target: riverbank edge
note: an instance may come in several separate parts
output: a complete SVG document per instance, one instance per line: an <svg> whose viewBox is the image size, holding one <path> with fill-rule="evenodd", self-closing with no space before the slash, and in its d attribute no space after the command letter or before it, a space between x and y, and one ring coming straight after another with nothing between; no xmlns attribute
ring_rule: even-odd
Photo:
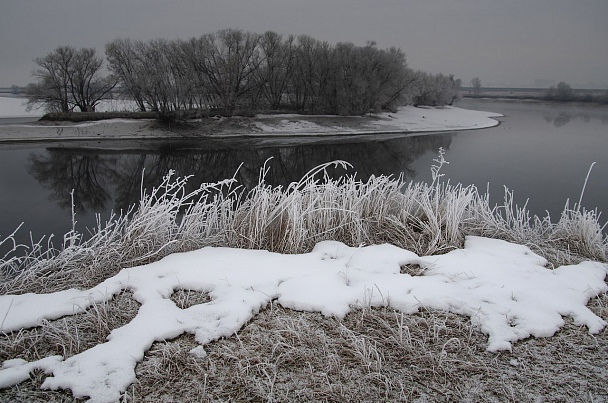
<svg viewBox="0 0 608 403"><path fill-rule="evenodd" d="M357 137L367 135L417 135L427 133L479 129L497 126L501 123L495 118L504 116L497 113L468 110L454 107L434 108L419 108L409 107L396 114L387 113L362 117L358 116L300 115L259 115L253 118L247 117L215 117L192 120L175 123L167 123L151 119L115 119L81 122L75 123L40 121L18 124L0 124L0 144L73 141L138 140L182 139L187 140L218 139L239 139L256 138L261 139L310 138Z"/></svg>

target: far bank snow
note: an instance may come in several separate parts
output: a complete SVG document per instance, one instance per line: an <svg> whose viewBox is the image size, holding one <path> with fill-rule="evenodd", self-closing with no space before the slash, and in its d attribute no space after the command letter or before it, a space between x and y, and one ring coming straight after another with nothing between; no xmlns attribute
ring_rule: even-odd
<svg viewBox="0 0 608 403"><path fill-rule="evenodd" d="M288 134L313 135L322 134L363 134L386 133L421 132L462 130L485 128L496 126L500 123L493 117L504 116L498 113L470 110L450 106L440 107L421 107L407 106L402 108L396 113L388 113L372 114L360 117L288 115L258 115L255 125L259 135L274 134Z"/></svg>
<svg viewBox="0 0 608 403"><path fill-rule="evenodd" d="M395 113L384 113L353 116L278 114L270 115L260 114L254 117L214 117L191 120L186 127L175 129L169 126L165 127L152 120L105 120L79 123L65 122L36 122L25 124L5 122L0 127L0 141L16 142L29 141L118 140L135 139L182 138L225 137L290 137L295 135L302 137L351 136L385 134L404 134L475 129L491 127L500 124L495 118L503 115L492 112L477 111L448 106L444 107L421 107L407 106ZM41 110L27 111L24 98L0 97L0 118L29 117L35 118L41 114ZM104 104L99 111L108 110L123 111L128 109L124 103L116 102L112 104Z"/></svg>
<svg viewBox="0 0 608 403"><path fill-rule="evenodd" d="M45 113L44 109L41 106L33 108L30 110L27 109L27 98L19 96L0 96L0 118L42 117ZM104 101L101 101L96 109L100 112L121 111L135 111L136 109L134 103L130 101L114 100L108 100Z"/></svg>

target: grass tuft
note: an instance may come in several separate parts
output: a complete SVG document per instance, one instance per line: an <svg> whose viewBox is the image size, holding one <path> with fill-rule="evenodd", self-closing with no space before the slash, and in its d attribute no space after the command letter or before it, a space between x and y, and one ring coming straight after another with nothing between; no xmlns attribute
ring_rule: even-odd
<svg viewBox="0 0 608 403"><path fill-rule="evenodd" d="M90 287L115 274L123 268L155 261L171 253L189 251L205 246L221 246L252 249L262 249L283 253L306 253L321 240L337 240L351 246L366 244L391 243L422 255L442 253L462 246L466 235L480 235L528 245L556 265L590 259L605 262L608 258L608 240L598 212L566 206L559 220L554 224L549 217L531 216L525 207L514 206L513 193L506 189L503 204L491 206L488 193L481 193L473 186L454 185L442 181L440 169L446 163L441 152L433 171L433 183L404 183L401 178L378 176L363 182L352 176L331 180L325 171L331 164L348 166L342 161L322 165L311 171L301 180L286 187L272 187L264 183L266 168L262 168L258 186L247 193L232 180L202 185L193 192L186 192L187 177L176 179L171 171L159 187L143 193L139 205L123 215L114 215L105 223L99 222L90 239L84 240L74 229L66 235L61 248L55 249L49 239L34 243L29 247L14 244L14 232L1 242L14 247L0 261L0 293L49 292L75 287Z"/></svg>
<svg viewBox="0 0 608 403"><path fill-rule="evenodd" d="M527 245L555 266L589 260L608 261L608 240L598 212L567 204L558 221L530 215L525 205L519 208L507 188L502 204L492 205L487 194L472 186L453 185L442 180L441 168L446 162L441 151L432 171L433 183L406 183L400 178L377 176L363 182L352 176L331 180L325 170L332 164L347 165L340 161L318 167L285 188L265 185L266 168L261 168L259 185L247 193L233 179L201 186L193 192L186 192L187 177L177 179L171 171L160 186L142 194L139 205L122 215L114 215L106 222L99 222L88 240L72 229L57 248L46 237L25 247L14 242L14 231L0 243L11 250L0 259L0 293L45 293L74 288L90 288L127 267L156 261L171 253L188 251L207 246L260 249L284 253L305 253L322 240L335 240L351 245L390 243L423 255L436 254L462 247L467 235L492 237ZM390 309L372 309L364 305L341 321L316 314L290 311L272 303L235 336L205 345L206 355L188 352L198 346L191 335L155 344L136 369L138 382L127 390L122 401L281 401L464 400L527 401L542 399L562 401L577 400L608 400L605 390L608 364L606 329L596 337L580 331L571 321L551 339L531 339L514 345L512 353L486 354L484 337L462 316L441 312L424 311L413 315L402 315ZM19 358L32 361L51 355L71 356L105 340L110 331L132 320L139 307L127 290L105 303L96 304L81 314L43 323L40 327L0 335L0 360ZM73 401L70 393L38 390L46 375L37 370L29 381L0 392L0 401ZM205 290L176 289L170 299L181 309L212 301ZM590 308L604 320L608 319L608 298L605 293L591 302ZM423 275L420 266L402 266L402 274Z"/></svg>

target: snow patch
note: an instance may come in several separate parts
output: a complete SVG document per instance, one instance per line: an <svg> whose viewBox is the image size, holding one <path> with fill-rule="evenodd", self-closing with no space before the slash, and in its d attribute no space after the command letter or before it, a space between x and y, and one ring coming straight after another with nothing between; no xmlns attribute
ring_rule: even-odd
<svg viewBox="0 0 608 403"><path fill-rule="evenodd" d="M16 97L0 96L0 118L33 117L42 117L45 113L43 108L34 108L28 111L26 107L27 98L21 97ZM124 100L105 100L100 102L96 108L96 111L101 112L133 111L137 111L137 107L134 101Z"/></svg>
<svg viewBox="0 0 608 403"><path fill-rule="evenodd" d="M32 117L40 117L45 113L40 109L35 109L28 111L26 107L27 99L22 97L14 97L0 96L0 118Z"/></svg>
<svg viewBox="0 0 608 403"><path fill-rule="evenodd" d="M440 107L418 107L408 106L402 108L396 113L384 113L376 115L379 120L373 124L377 126L382 126L389 125L407 131L421 132L445 130L459 130L485 128L496 126L499 122L492 118L503 116L497 113L464 109L450 106Z"/></svg>
<svg viewBox="0 0 608 403"><path fill-rule="evenodd" d="M479 330L488 335L488 351L509 350L513 342L532 336L545 337L553 335L564 323L562 316L571 316L577 324L586 325L592 334L601 331L607 323L585 307L589 299L606 291L607 265L594 262L585 262L552 270L545 268L546 261L526 247L499 240L467 236L464 248L443 255L419 257L412 252L387 244L355 248L333 241L320 242L310 254L284 255L265 251L207 247L196 251L171 255L155 263L126 269L89 290L70 290L44 295L30 294L0 296L0 317L4 318L1 331L8 332L38 325L42 319L52 319L80 312L95 303L110 299L114 294L128 288L141 306L135 318L128 324L112 331L106 342L64 360L52 356L32 363L19 360L6 361L0 371L0 387L7 387L23 381L32 369L41 368L52 374L41 387L51 389L71 389L75 397L90 397L92 402L114 402L135 380L135 367L154 342L174 338L184 333L193 334L200 346L190 351L197 356L205 357L204 345L223 336L229 337L275 298L284 307L342 318L356 306L388 306L406 313L415 312L422 308L438 309L468 316ZM186 289L207 291L211 301L180 309L170 298L173 292ZM401 266L409 264L424 268L423 275L413 277L401 272Z"/></svg>

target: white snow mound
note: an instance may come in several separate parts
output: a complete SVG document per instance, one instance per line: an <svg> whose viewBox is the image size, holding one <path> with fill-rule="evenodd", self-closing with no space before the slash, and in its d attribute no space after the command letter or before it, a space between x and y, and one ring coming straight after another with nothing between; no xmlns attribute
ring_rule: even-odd
<svg viewBox="0 0 608 403"><path fill-rule="evenodd" d="M141 306L135 318L123 327L113 330L106 342L65 360L55 356L29 363L22 360L5 361L0 372L0 387L8 387L27 379L29 372L37 368L53 374L41 386L47 389L71 389L75 397L90 397L90 402L114 402L136 380L134 368L154 342L174 338L186 332L193 334L200 345L191 352L201 358L205 356L203 345L224 336L231 336L274 298L282 305L296 310L320 312L325 315L342 318L357 306L388 306L406 313L413 313L423 307L448 311L469 316L476 327L488 337L488 351L510 350L512 342L532 336L545 337L553 335L564 323L562 316L572 317L577 324L586 325L591 333L600 332L607 323L586 308L587 300L606 291L607 265L594 262L585 262L552 270L545 268L546 261L526 247L499 240L468 236L464 248L444 255L423 257L391 245L381 245L353 248L338 242L321 242L309 254L285 255L261 251L210 247L191 252L171 255L155 263L126 269L90 290L70 290L44 295L33 294L0 296L0 317L4 318L1 331L8 332L36 326L44 319L53 319L81 312L94 303L110 299L122 290L129 289ZM169 298L179 288L209 293L212 301L180 310ZM425 269L423 275L414 277L400 272L405 264L417 264Z"/></svg>

